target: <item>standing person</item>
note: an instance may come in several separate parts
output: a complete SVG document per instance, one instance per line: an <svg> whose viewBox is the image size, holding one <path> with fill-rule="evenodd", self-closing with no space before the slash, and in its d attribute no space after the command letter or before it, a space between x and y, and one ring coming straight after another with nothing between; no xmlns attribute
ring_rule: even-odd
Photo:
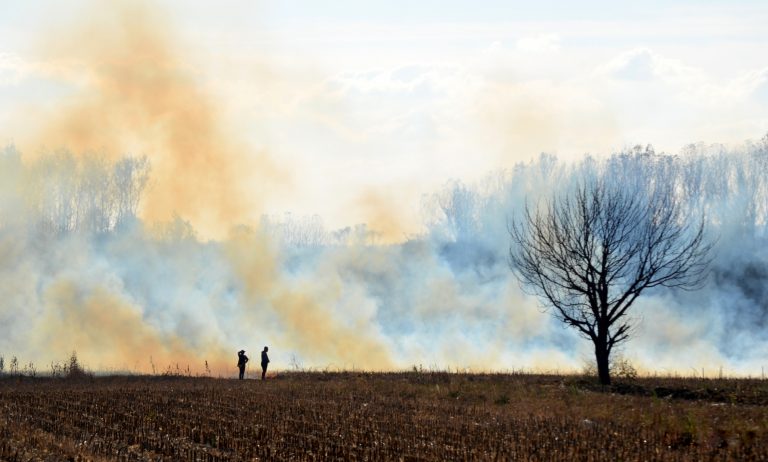
<svg viewBox="0 0 768 462"><path fill-rule="evenodd" d="M261 353L262 380L265 380L266 370L267 372L268 363L270 362L269 358L267 354L268 350L269 349L266 345Z"/></svg>
<svg viewBox="0 0 768 462"><path fill-rule="evenodd" d="M245 350L240 350L238 353L238 361L237 366L239 369L239 379L243 381L246 365L249 360L249 359L245 354Z"/></svg>

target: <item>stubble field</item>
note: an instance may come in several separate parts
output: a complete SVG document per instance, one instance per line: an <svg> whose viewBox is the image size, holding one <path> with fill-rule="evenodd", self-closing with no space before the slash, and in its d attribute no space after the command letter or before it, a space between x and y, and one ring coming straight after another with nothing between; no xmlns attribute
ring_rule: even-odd
<svg viewBox="0 0 768 462"><path fill-rule="evenodd" d="M284 373L266 382L184 377L111 377L75 380L7 377L0 380L0 460L176 460L199 461L236 460L529 460L533 461L614 460L768 460L768 382L761 380L717 380L658 378L627 380L605 389L587 378L531 375L475 375L440 373L404 373L376 374L348 373Z"/></svg>

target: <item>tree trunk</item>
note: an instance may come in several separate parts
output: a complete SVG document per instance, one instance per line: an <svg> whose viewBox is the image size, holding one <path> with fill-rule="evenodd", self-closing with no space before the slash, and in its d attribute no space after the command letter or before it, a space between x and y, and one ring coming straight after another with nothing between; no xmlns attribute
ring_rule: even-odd
<svg viewBox="0 0 768 462"><path fill-rule="evenodd" d="M611 380L609 366L609 353L606 341L599 339L595 343L595 350L599 380L601 385L611 385Z"/></svg>

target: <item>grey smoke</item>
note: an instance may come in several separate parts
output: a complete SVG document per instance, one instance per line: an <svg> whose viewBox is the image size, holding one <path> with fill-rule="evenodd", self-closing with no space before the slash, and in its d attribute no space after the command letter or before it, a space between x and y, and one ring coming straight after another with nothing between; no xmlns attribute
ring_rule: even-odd
<svg viewBox="0 0 768 462"><path fill-rule="evenodd" d="M635 312L639 328L622 353L645 371L688 373L692 368L714 374L721 366L730 373L758 374L768 351L768 256L765 243L768 209L768 139L732 148L692 145L676 155L656 153L649 147L637 147L603 158L586 157L572 164L547 155L469 185L454 179L423 201L424 233L397 244L375 245L372 231L364 224L328 231L319 217L264 217L257 226L236 228L229 239L202 242L182 216L167 224L146 224L136 217L151 170L146 160L129 157L113 162L59 152L28 163L11 146L2 153L0 201L0 351L42 364L65 357L73 348L92 367L149 371L149 356L162 367L178 360L200 372L206 359L227 374L234 351L270 345L275 366L287 368L293 355L306 367L377 369L407 368L413 366L481 370L577 370L591 354L589 345L544 312L535 300L522 293L507 264L509 222L522 210L584 175L607 174L633 188L664 188L683 197L692 214L705 212L709 236L717 242L711 275L703 289L693 292L652 291L638 300Z"/></svg>

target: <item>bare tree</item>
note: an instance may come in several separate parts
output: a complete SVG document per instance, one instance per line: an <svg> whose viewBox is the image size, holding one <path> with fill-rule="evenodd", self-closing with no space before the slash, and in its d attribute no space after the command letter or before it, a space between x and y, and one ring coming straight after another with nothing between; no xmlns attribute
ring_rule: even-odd
<svg viewBox="0 0 768 462"><path fill-rule="evenodd" d="M146 157L125 157L116 161L110 161L96 154L90 154L78 157L66 150L44 155L29 165L24 165L19 161L15 163L14 151L8 149L0 155L0 167L14 167L24 179L17 185L11 185L18 190L17 194L25 199L30 213L29 218L32 224L44 233L60 236L75 232L105 233L114 231L135 218L140 200L149 178L150 164ZM9 220L3 215L3 221Z"/></svg>
<svg viewBox="0 0 768 462"><path fill-rule="evenodd" d="M593 342L600 383L610 384L609 358L614 347L629 338L633 322L628 310L645 289L660 286L692 290L703 282L709 262L710 243L704 239L704 218L693 224L671 188L664 185L636 185L606 181L605 176L595 175L590 179L581 180L566 195L554 196L533 213L527 206L523 217L511 225L510 266L526 289L538 296L556 317Z"/></svg>

